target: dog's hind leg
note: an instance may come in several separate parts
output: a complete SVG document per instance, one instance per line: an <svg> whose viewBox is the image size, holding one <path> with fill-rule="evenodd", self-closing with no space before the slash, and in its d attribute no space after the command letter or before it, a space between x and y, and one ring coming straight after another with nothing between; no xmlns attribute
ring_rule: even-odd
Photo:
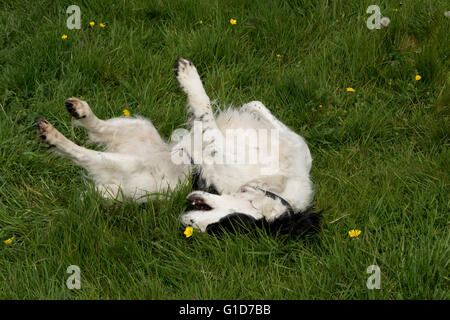
<svg viewBox="0 0 450 320"><path fill-rule="evenodd" d="M275 129L281 130L285 130L290 131L290 129L275 117L265 106L262 102L258 101L252 101L250 102L242 105L241 107L241 111L246 112L247 112L258 118L266 121L272 125Z"/></svg>
<svg viewBox="0 0 450 320"><path fill-rule="evenodd" d="M89 139L94 142L105 143L110 151L122 153L128 151L131 140L138 141L141 145L144 144L155 147L163 147L164 143L157 131L149 120L138 118L114 118L107 120L102 120L97 117L86 102L76 98L70 98L65 101L65 105L67 110L74 119L74 124L83 127L88 131Z"/></svg>
<svg viewBox="0 0 450 320"><path fill-rule="evenodd" d="M96 116L86 102L74 97L65 100L65 105L66 109L71 116L75 119L74 123L85 128L89 131L96 131L105 130L105 121L98 118Z"/></svg>
<svg viewBox="0 0 450 320"><path fill-rule="evenodd" d="M127 171L129 167L135 168L137 165L136 161L139 161L134 157L116 153L95 151L79 146L68 139L55 128L44 118L41 118L36 121L37 131L37 135L46 143L55 148L58 153L74 162L79 166L85 169L91 174L96 177L107 176L111 177L111 182L106 181L105 183L111 183L113 184L120 180L120 176Z"/></svg>
<svg viewBox="0 0 450 320"><path fill-rule="evenodd" d="M259 101L252 101L241 106L241 112L247 112L251 114L258 119L267 123L271 125L274 129L278 130L280 134L289 139L295 146L299 147L303 150L302 154L306 154L309 164L309 169L311 165L311 158L309 150L306 146L306 143L303 138L288 127L274 116L264 105L264 104Z"/></svg>

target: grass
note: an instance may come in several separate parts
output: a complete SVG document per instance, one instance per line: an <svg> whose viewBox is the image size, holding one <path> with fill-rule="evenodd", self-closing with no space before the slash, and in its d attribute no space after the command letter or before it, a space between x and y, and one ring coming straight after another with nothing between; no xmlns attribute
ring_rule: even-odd
<svg viewBox="0 0 450 320"><path fill-rule="evenodd" d="M304 0L290 1L141 1L21 1L1 1L0 7L0 299L449 299L449 118L450 90L448 34L450 19L443 17L449 3L437 0L397 1L377 1L382 13L392 20L388 28L368 30L366 8L375 1ZM35 136L34 120L43 115L74 142L92 148L83 129L71 127L63 102L72 95L86 100L101 118L121 117L123 109L150 118L162 136L168 139L174 129L182 127L186 119L186 99L177 85L172 68L177 55L191 59L197 66L210 96L222 103L238 105L255 99L263 101L278 118L306 138L314 159L312 173L317 189L315 205L325 211L322 231L316 236L301 240L269 236L262 231L244 235L225 235L220 239L196 232L187 240L176 218L185 208L184 198L192 188L184 185L163 199L142 205L127 203L104 206L83 177L83 172L69 161L47 153ZM82 29L67 30L65 9L72 4L81 6ZM68 290L65 284L69 265L80 266L82 290ZM381 290L367 290L367 266L378 265L381 271ZM349 239L348 230L363 230L358 239ZM355 88L355 93L346 92L347 87ZM237 19L236 26L229 23L231 18ZM87 190L84 202L79 195ZM13 236L12 244L2 243Z"/></svg>

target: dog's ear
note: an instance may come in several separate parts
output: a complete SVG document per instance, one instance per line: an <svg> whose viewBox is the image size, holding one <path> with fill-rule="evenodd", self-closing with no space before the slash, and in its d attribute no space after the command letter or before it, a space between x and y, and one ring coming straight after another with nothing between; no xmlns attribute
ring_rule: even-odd
<svg viewBox="0 0 450 320"><path fill-rule="evenodd" d="M288 234L295 236L299 236L303 235L316 233L319 229L323 211L317 212L312 212L312 208L310 208L305 211L292 214L286 212L279 217L274 221L268 224L268 228L271 233Z"/></svg>
<svg viewBox="0 0 450 320"><path fill-rule="evenodd" d="M249 231L255 227L258 221L252 217L246 214L242 213L233 213L221 218L218 222L208 225L206 232L211 235L220 235L225 232L232 233L244 233Z"/></svg>
<svg viewBox="0 0 450 320"><path fill-rule="evenodd" d="M293 220L291 233L296 236L316 233L319 230L323 211L315 212L309 210L305 212L301 212L294 214L292 218Z"/></svg>
<svg viewBox="0 0 450 320"><path fill-rule="evenodd" d="M264 227L272 234L284 234L296 237L315 233L319 230L322 217L323 210L318 212L312 212L312 207L306 211L293 214L286 212L274 221L268 224L265 219L258 220L244 213L233 213L224 217L217 222L209 225L206 229L206 232L211 235L219 236L225 232L234 234L239 233L246 233L253 229Z"/></svg>
<svg viewBox="0 0 450 320"><path fill-rule="evenodd" d="M293 228L293 218L292 220L293 215L289 212L286 211L272 222L267 222L265 223L268 230L271 234L287 234L291 233L291 232Z"/></svg>

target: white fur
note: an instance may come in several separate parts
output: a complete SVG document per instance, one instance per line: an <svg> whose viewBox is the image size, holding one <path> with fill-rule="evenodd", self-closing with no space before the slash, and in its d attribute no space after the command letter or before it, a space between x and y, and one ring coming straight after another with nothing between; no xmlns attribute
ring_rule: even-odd
<svg viewBox="0 0 450 320"><path fill-rule="evenodd" d="M70 159L80 166L88 171L90 177L95 183L97 190L104 198L122 200L128 198L140 203L148 201L147 197L169 189L173 189L180 181L184 182L189 174L189 166L175 165L170 160L171 146L164 142L150 121L142 118L115 118L104 121L97 118L91 110L87 103L75 98L69 100L80 116L87 116L74 121L76 125L84 127L87 131L91 140L105 145L107 151L101 152L92 150L78 146L61 134L45 119L38 121L39 135L45 137L45 142L53 146L59 154Z"/></svg>
<svg viewBox="0 0 450 320"><path fill-rule="evenodd" d="M220 147L214 144L219 139L209 138L208 131L222 132L224 141L226 138L225 133L227 129L278 129L279 137L278 143L279 155L277 162L278 172L271 175L261 175L261 165L241 164L220 164L214 163L201 165L201 175L208 186L214 186L221 195L219 196L203 192L195 191L189 195L187 199L198 197L211 207L212 211L200 211L196 210L187 212L180 217L180 221L185 225L193 226L205 231L209 224L216 222L234 212L247 214L257 219L264 217L268 222L273 221L286 211L286 207L282 205L280 199L273 199L265 195L264 190L272 192L286 200L296 212L303 211L310 207L313 197L313 185L310 179L310 172L312 161L311 155L305 140L287 127L272 115L270 111L259 101L255 101L245 104L238 110L229 109L220 113L215 120L211 106L210 100L204 89L195 67L190 61L180 58L178 62L177 78L181 87L188 96L188 103L193 116L193 120L202 121L205 129L204 134L203 154L210 154L213 159L220 155Z"/></svg>
<svg viewBox="0 0 450 320"><path fill-rule="evenodd" d="M201 121L203 127L202 140L202 153L210 157L211 163L200 163L201 176L208 186L213 186L219 191L220 196L201 191L193 191L187 199L200 198L213 209L206 211L195 210L186 212L180 216L181 223L205 231L208 226L233 213L244 213L258 220L264 218L268 221L273 221L287 210L279 198L272 199L265 194L266 190L276 194L286 200L296 212L305 210L310 206L313 198L313 185L309 176L312 160L311 155L305 140L283 124L258 100L243 105L238 110L230 108L221 112L215 117L211 108L211 104L195 67L190 61L179 58L176 75L181 87L188 96L188 103L194 120ZM142 118L115 118L104 121L97 118L86 102L74 98L67 100L72 106L78 116L74 123L87 129L90 140L106 145L106 152L94 151L78 146L66 138L44 119L38 120L38 134L61 154L87 170L96 185L97 190L106 198L122 199L129 198L137 202L145 202L149 195L173 188L179 183L185 182L192 168L190 164L175 164L171 159L172 146L164 142L150 121ZM275 142L280 155L267 165L275 165L278 169L274 174L261 174L261 164L224 164L217 161L220 155L217 134L225 140L227 129L277 129L279 139ZM188 147L186 151L194 162L199 155Z"/></svg>

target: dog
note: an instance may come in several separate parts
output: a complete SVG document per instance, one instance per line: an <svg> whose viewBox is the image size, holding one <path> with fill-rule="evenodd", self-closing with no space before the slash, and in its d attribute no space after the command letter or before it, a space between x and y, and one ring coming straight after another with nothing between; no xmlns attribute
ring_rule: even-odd
<svg viewBox="0 0 450 320"><path fill-rule="evenodd" d="M196 68L191 61L179 57L175 66L175 75L182 89L187 95L192 120L202 123L202 152L188 151L194 163L199 163L198 180L203 190L195 191L188 195L187 199L192 205L191 209L180 216L181 224L212 233L218 233L221 229L234 230L240 226L256 226L267 225L271 231L297 235L317 231L320 222L321 214L312 212L314 189L310 176L312 157L305 140L281 122L258 100L244 104L238 110L230 109L223 111L215 118L211 106L210 99L206 93ZM260 150L264 147L258 138L256 146L245 140L243 148L224 148L224 145L232 145L226 132L230 131L247 132L261 131L265 129L276 132L278 137L265 148L278 150L276 157L270 157L265 167L276 169L271 172L263 172L261 163L252 164L248 161L243 163L228 163L222 158L235 159L242 150ZM196 161L199 154L209 161ZM209 188L216 192L204 192Z"/></svg>
<svg viewBox="0 0 450 320"><path fill-rule="evenodd" d="M181 224L212 234L218 234L226 230L231 232L246 230L253 226L266 228L271 232L298 235L316 232L320 224L321 212L312 212L314 189L310 176L312 157L305 140L281 122L259 101L248 102L237 109L229 108L222 111L215 117L208 97L196 68L192 62L183 58L178 58L174 68L176 78L188 98L189 111L192 116L189 122L191 130L175 143L166 143L160 136L150 120L138 117L130 118L124 117L105 120L98 119L86 102L73 97L65 101L66 109L74 119L74 124L85 128L91 141L105 145L105 152L90 150L77 145L62 135L45 118L37 119L37 135L61 155L70 159L79 166L87 170L98 191L104 198L121 200L128 199L141 203L164 191L172 191L178 184L187 182L192 172L196 175L194 186L199 189L190 193L187 197L190 208L179 217ZM265 150L265 158L258 161L248 161L249 155L241 159L246 150L256 153ZM273 133L270 140L262 139L266 133ZM173 161L177 154L181 156L184 161ZM245 137L236 146L235 139ZM267 157L268 149L276 152ZM200 147L194 145L196 140L200 142ZM241 156L240 162L232 161Z"/></svg>

